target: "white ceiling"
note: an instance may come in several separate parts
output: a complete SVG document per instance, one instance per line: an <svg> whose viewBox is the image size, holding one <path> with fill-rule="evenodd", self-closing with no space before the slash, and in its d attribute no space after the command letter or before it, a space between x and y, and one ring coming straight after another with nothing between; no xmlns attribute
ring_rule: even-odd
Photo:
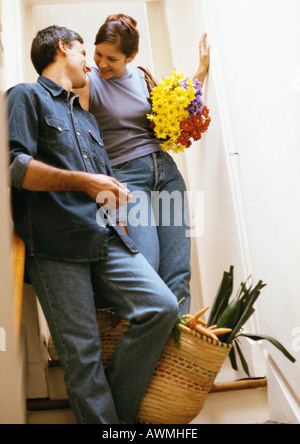
<svg viewBox="0 0 300 444"><path fill-rule="evenodd" d="M88 1L80 0L23 0L27 3L25 4L38 5L43 5L60 4L91 3L110 3L114 2L119 3L140 3L153 2L162 1L160 0L129 0L131 1L123 0L86 0Z"/></svg>

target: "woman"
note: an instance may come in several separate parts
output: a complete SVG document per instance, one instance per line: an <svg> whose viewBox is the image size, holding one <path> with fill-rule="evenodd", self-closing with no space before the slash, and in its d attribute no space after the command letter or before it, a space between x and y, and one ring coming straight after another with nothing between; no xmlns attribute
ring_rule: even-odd
<svg viewBox="0 0 300 444"><path fill-rule="evenodd" d="M129 235L146 258L177 297L186 312L190 307L190 239L186 235L189 225L185 183L172 157L161 149L159 141L150 129L146 115L150 112L149 95L145 75L141 69L127 66L134 60L139 48L139 34L136 20L120 13L109 17L99 30L95 40L95 49L94 60L96 65L89 74L89 82L86 88L76 91L80 96L81 105L95 116L103 132L104 141L116 178L128 187L133 197L127 208L127 213L120 216L126 226ZM209 48L206 43L206 34L203 34L200 44L200 66L194 78L203 82L209 66Z"/></svg>

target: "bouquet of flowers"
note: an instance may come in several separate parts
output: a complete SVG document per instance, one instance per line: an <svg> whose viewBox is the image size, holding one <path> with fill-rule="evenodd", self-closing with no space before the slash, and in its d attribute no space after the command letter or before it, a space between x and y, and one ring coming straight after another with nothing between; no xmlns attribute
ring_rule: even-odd
<svg viewBox="0 0 300 444"><path fill-rule="evenodd" d="M166 78L158 85L153 88L150 99L152 112L146 116L151 122L150 126L154 131L157 138L161 139L163 150L176 152L183 151L191 146L192 140L196 141L201 139L203 133L207 131L211 121L208 108L202 104L202 96L201 83L197 80L186 78L184 74L173 71L171 77Z"/></svg>

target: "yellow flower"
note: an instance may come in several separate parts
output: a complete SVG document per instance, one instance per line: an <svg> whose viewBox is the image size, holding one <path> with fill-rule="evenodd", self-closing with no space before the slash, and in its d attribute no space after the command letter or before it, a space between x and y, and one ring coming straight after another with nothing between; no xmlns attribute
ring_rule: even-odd
<svg viewBox="0 0 300 444"><path fill-rule="evenodd" d="M186 82L188 86L192 89L194 89L194 87L192 83L192 79L190 78L188 78Z"/></svg>
<svg viewBox="0 0 300 444"><path fill-rule="evenodd" d="M189 112L185 110L181 110L183 111L178 112L178 119L181 121L186 120L189 116Z"/></svg>
<svg viewBox="0 0 300 444"><path fill-rule="evenodd" d="M153 103L152 108L155 113L160 113L164 108L164 99L161 97L160 97L153 101Z"/></svg>
<svg viewBox="0 0 300 444"><path fill-rule="evenodd" d="M156 126L155 131L156 135L158 139L165 139L167 136L167 134L165 130L165 127L161 126Z"/></svg>
<svg viewBox="0 0 300 444"><path fill-rule="evenodd" d="M176 119L177 120L171 119L173 120L168 120L168 125L169 131L168 131L170 134L171 135L176 131L180 130L180 122Z"/></svg>
<svg viewBox="0 0 300 444"><path fill-rule="evenodd" d="M174 80L181 83L185 78L185 77L184 73L177 72L175 69L174 71L172 71L173 80Z"/></svg>
<svg viewBox="0 0 300 444"><path fill-rule="evenodd" d="M187 100L188 102L187 107L189 103L190 103L195 99L195 95L196 96L194 91L189 91L187 96Z"/></svg>
<svg viewBox="0 0 300 444"><path fill-rule="evenodd" d="M173 142L172 142L168 140L168 141L163 142L161 145L164 151L167 151L172 150L173 144Z"/></svg>
<svg viewBox="0 0 300 444"><path fill-rule="evenodd" d="M176 141L176 143L181 134L181 130L180 127L176 129L174 129L173 134L172 134L174 138Z"/></svg>
<svg viewBox="0 0 300 444"><path fill-rule="evenodd" d="M164 125L165 119L163 115L156 115L158 116L154 116L153 120L155 124L156 127L159 127Z"/></svg>
<svg viewBox="0 0 300 444"><path fill-rule="evenodd" d="M167 88L171 86L172 86L173 80L173 78L171 77L166 77L162 83L160 84L162 85L160 85L162 89Z"/></svg>
<svg viewBox="0 0 300 444"><path fill-rule="evenodd" d="M153 121L155 116L154 114L147 114L147 118L151 121Z"/></svg>
<svg viewBox="0 0 300 444"><path fill-rule="evenodd" d="M178 87L174 90L175 96L176 94L176 99L180 101L186 99L186 95L187 91L183 88L182 87Z"/></svg>

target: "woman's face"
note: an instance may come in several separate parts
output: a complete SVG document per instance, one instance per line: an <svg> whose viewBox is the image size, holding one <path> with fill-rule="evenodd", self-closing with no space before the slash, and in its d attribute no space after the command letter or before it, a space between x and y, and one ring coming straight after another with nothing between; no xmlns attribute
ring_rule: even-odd
<svg viewBox="0 0 300 444"><path fill-rule="evenodd" d="M128 59L124 54L118 50L114 44L108 43L101 43L95 46L94 60L99 70L100 77L106 80L112 77L121 77L125 74L126 70L126 65L131 62L135 58L135 54Z"/></svg>

